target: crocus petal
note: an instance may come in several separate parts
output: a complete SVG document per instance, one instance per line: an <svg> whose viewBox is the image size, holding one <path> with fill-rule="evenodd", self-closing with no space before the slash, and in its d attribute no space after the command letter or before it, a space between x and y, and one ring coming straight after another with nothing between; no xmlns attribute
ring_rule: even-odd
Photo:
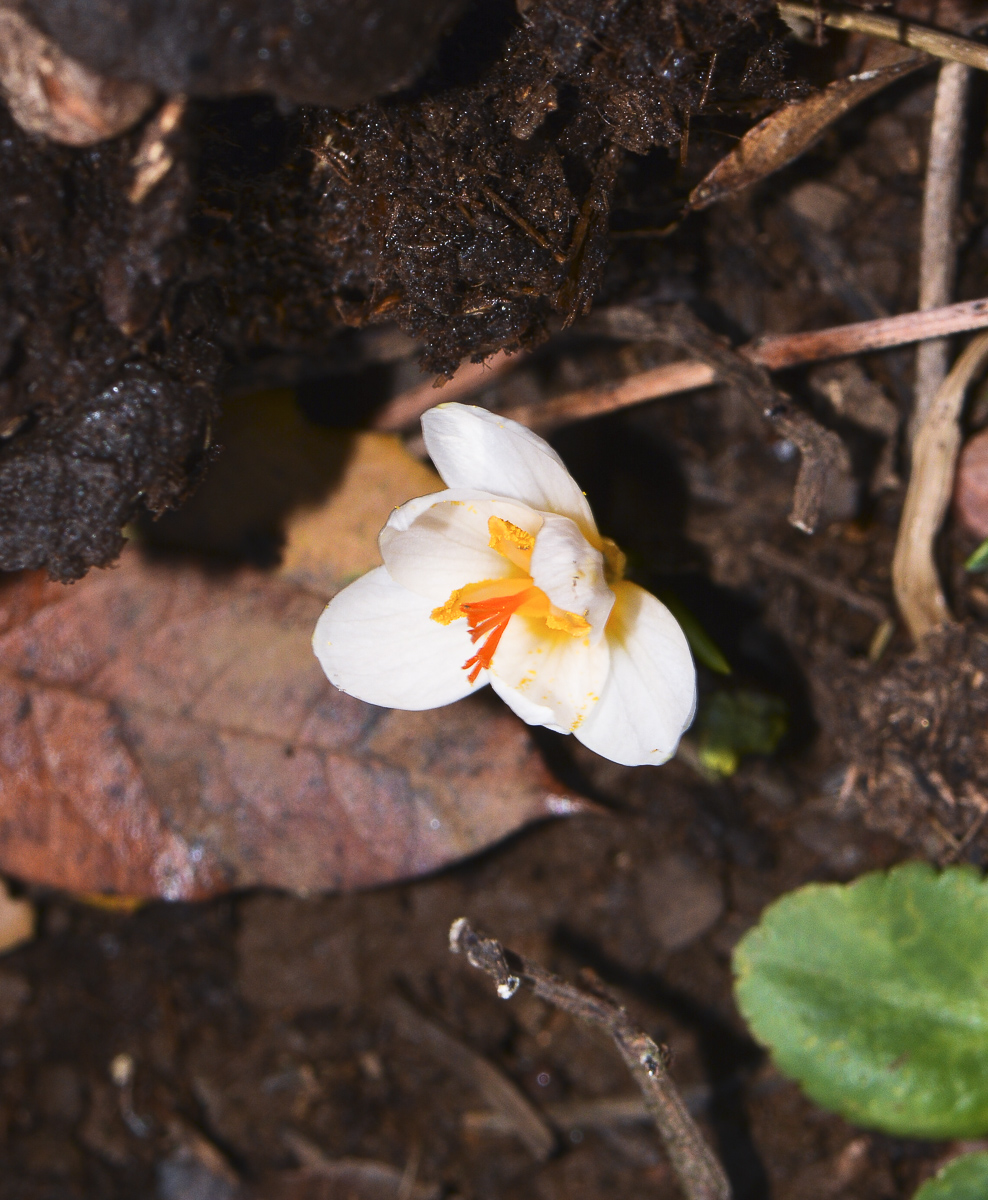
<svg viewBox="0 0 988 1200"><path fill-rule="evenodd" d="M489 680L492 690L528 725L544 727L560 733L567 733L568 731L555 724L553 709L536 704L527 698L524 693L507 686L491 673Z"/></svg>
<svg viewBox="0 0 988 1200"><path fill-rule="evenodd" d="M592 631L591 642L599 641L614 603L614 593L605 580L604 561L601 552L589 544L575 523L566 517L545 513L543 525L537 534L530 562L530 572L534 582L558 608L584 617L589 621Z"/></svg>
<svg viewBox="0 0 988 1200"><path fill-rule="evenodd" d="M596 753L622 765L660 764L670 758L694 715L696 698L695 670L686 638L668 609L646 590L625 581L615 585L616 601L604 638L610 647L610 670L599 701L574 733L578 739Z"/></svg>
<svg viewBox="0 0 988 1200"><path fill-rule="evenodd" d="M519 501L543 512L551 512L570 517L591 541L600 541L587 500L558 455L544 440L520 424L477 407L450 402L428 410L421 419L426 447L438 472L450 488L476 488Z"/></svg>
<svg viewBox="0 0 988 1200"><path fill-rule="evenodd" d="M457 493L451 491L437 494L436 502L422 510L404 530L389 523L382 532L379 543L385 566L394 581L429 599L433 607L444 604L454 591L469 583L526 575L490 546L489 517L498 516L534 535L541 526L543 518L531 508L507 500L482 498L448 499Z"/></svg>
<svg viewBox="0 0 988 1200"><path fill-rule="evenodd" d="M551 719L537 721L565 732L572 732L579 728L601 695L608 675L609 649L606 636L593 646L588 637L574 637L565 632L548 630L543 620L516 615L509 622L492 659L490 676L499 680L498 694L525 720L529 720L522 706L515 707L507 693L518 693L527 704L548 712Z"/></svg>
<svg viewBox="0 0 988 1200"><path fill-rule="evenodd" d="M492 500L498 498L495 494L472 488L455 488L414 498L392 510L385 525L381 537L387 531L405 531L423 513L435 504L455 500Z"/></svg>
<svg viewBox="0 0 988 1200"><path fill-rule="evenodd" d="M319 618L313 638L314 651L330 681L343 691L371 704L398 709L423 710L450 704L487 683L487 672L483 670L475 684L471 684L462 665L474 652L465 621L444 627L431 619L431 602L396 583L383 566L363 576L335 596Z"/></svg>

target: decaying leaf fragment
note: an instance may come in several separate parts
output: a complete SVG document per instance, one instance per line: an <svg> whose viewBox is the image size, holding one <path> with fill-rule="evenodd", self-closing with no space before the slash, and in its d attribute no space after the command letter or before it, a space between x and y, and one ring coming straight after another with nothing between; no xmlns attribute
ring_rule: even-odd
<svg viewBox="0 0 988 1200"><path fill-rule="evenodd" d="M147 84L104 77L64 53L53 40L36 28L17 3L0 3L0 91L17 123L28 132L43 135L54 141L74 146L86 146L115 136L136 124L152 105L156 92Z"/></svg>
<svg viewBox="0 0 988 1200"><path fill-rule="evenodd" d="M807 99L786 105L770 115L749 131L732 151L713 168L690 194L689 205L690 210L700 210L748 187L787 165L812 146L832 124L853 108L892 83L917 69L928 61L925 56L912 56L902 62L838 80Z"/></svg>

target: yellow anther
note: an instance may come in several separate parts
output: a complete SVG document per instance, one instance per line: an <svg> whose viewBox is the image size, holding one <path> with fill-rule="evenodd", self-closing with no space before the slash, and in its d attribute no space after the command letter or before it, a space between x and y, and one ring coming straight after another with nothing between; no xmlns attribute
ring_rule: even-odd
<svg viewBox="0 0 988 1200"><path fill-rule="evenodd" d="M490 537L489 545L514 565L527 571L535 541L535 536L508 521L496 516L492 516L487 520Z"/></svg>

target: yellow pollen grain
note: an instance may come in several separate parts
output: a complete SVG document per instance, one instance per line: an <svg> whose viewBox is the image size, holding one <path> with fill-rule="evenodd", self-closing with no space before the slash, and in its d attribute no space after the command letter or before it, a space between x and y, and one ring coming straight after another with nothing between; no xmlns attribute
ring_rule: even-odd
<svg viewBox="0 0 988 1200"><path fill-rule="evenodd" d="M462 616L461 600L466 588L454 590L447 602L431 611L430 618L442 625L449 625L455 620Z"/></svg>
<svg viewBox="0 0 988 1200"><path fill-rule="evenodd" d="M488 518L489 546L519 569L528 570L532 552L535 542L535 536L506 520L495 515Z"/></svg>
<svg viewBox="0 0 988 1200"><path fill-rule="evenodd" d="M591 626L585 618L577 614L560 609L553 605L544 618L549 629L565 632L574 637L581 637L586 635L590 632Z"/></svg>

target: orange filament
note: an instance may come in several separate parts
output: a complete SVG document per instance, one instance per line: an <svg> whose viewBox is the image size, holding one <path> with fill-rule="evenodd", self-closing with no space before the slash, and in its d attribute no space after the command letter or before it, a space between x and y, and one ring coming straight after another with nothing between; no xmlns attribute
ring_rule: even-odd
<svg viewBox="0 0 988 1200"><path fill-rule="evenodd" d="M493 655L512 616L538 589L531 587L516 593L462 604L462 609L467 617L472 643L486 638L478 651L463 664L463 669L469 670L468 678L471 683L475 682L482 668L489 670Z"/></svg>

